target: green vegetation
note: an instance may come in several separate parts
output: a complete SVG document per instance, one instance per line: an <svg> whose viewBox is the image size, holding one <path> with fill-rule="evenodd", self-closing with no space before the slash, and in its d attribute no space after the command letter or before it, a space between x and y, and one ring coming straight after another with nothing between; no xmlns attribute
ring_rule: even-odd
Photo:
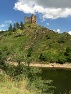
<svg viewBox="0 0 71 94"><path fill-rule="evenodd" d="M1 93L6 94L10 94L8 93L13 94L21 94L19 93L24 94L48 94L46 93L51 94L53 94L53 91L55 87L53 86L52 86L51 82L53 82L49 80L47 81L48 80L43 80L39 75L41 74L41 70L39 69L29 67L25 67L25 66L20 64L19 66L13 66L9 64L5 64L5 66L3 66L3 71L1 68L0 71L0 94L3 94Z"/></svg>
<svg viewBox="0 0 71 94"><path fill-rule="evenodd" d="M64 64L62 63L69 62L70 64L71 60L71 35L68 35L70 34L63 32L65 33L60 34L56 32L55 32L52 30L50 30L42 26L31 24L24 24L24 26L22 22L21 21L19 25L18 21L16 24L15 22L13 27L10 23L9 30L5 32L0 32L0 50L4 55L5 57L6 55L6 60L18 62L18 61L20 62L28 62L26 61L33 62L43 62L47 63L54 62ZM20 61L19 60L20 58Z"/></svg>
<svg viewBox="0 0 71 94"><path fill-rule="evenodd" d="M0 74L0 94L35 94L35 92L31 91L33 93L29 93L31 92L27 89L27 80L25 79L18 81L9 76L4 73L2 74Z"/></svg>
<svg viewBox="0 0 71 94"><path fill-rule="evenodd" d="M8 31L4 31L0 32L0 69L4 70L4 73L2 74L0 74L0 94L35 94L47 94L48 91L48 94L53 94L53 88L55 88L51 85L51 81L44 81L38 74L40 75L42 72L39 70L34 68L30 68L29 65L29 64L33 62L46 63L54 63L54 62L62 64L66 62L71 62L71 37L68 33L64 33L60 34L51 30L48 29L42 26L31 24L24 24L24 26L22 22L21 21L19 25L18 21L16 24L15 22L13 27L10 23L9 29ZM28 64L28 67L26 67L20 62L24 62ZM10 63L14 62L14 66L10 64ZM17 62L17 66L15 66L15 62ZM3 90L4 88L5 92Z"/></svg>

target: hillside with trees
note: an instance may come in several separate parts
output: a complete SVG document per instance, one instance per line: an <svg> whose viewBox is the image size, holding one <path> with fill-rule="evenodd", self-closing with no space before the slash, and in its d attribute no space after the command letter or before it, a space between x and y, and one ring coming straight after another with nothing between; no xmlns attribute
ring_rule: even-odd
<svg viewBox="0 0 71 94"><path fill-rule="evenodd" d="M39 68L29 67L29 64L34 62L37 63L47 63L45 64L52 63L58 63L63 64L67 62L67 63L71 63L71 35L65 32L63 33L59 33L52 31L54 30L49 30L49 29L39 25L29 24L23 24L23 22L20 22L20 25L17 21L13 26L11 23L7 31L4 31L0 32L0 89L0 94L35 94L54 94L54 91L56 87L52 85L52 82L54 81L50 80L42 79L42 70ZM25 65L21 63L24 62L28 64L28 66L23 66ZM17 65L14 64L18 63L17 64Z"/></svg>
<svg viewBox="0 0 71 94"><path fill-rule="evenodd" d="M33 63L31 62L48 63L55 63L53 62L57 63L64 64L62 63L69 62L70 64L71 60L71 35L70 35L67 33L66 32L62 33L58 33L53 31L54 30L49 30L49 29L39 25L29 24L23 24L23 22L20 22L20 25L17 21L16 23L13 24L15 25L10 25L8 29L8 31L6 31L0 32L0 61L4 60L5 58L5 61L9 61L22 62L29 62Z"/></svg>

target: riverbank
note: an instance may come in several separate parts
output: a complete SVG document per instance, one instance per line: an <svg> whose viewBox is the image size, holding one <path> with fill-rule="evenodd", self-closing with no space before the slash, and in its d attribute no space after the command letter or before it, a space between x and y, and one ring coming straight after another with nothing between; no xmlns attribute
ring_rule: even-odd
<svg viewBox="0 0 71 94"><path fill-rule="evenodd" d="M71 63L69 64L70 63L60 64L54 63L44 64L36 63L32 63L28 66L35 67L40 67L53 68L71 68Z"/></svg>
<svg viewBox="0 0 71 94"><path fill-rule="evenodd" d="M48 68L70 68L71 70L71 63L57 64L59 63L48 63L46 64L42 63L36 62L34 63L30 63L29 66L32 67L40 67L45 68L43 67ZM16 66L18 66L18 63L16 62L6 62L6 63ZM20 63L23 64L26 66L28 66L28 64L24 62Z"/></svg>

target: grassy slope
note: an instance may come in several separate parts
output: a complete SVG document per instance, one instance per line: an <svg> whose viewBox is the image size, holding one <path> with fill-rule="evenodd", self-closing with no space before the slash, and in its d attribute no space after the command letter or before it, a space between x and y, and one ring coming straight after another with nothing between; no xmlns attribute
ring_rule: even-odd
<svg viewBox="0 0 71 94"><path fill-rule="evenodd" d="M19 30L19 29L15 32L10 33L10 31L8 32L0 33L0 49L4 51L8 50L9 52L9 53L8 57L12 57L10 58L14 57L13 58L20 53L23 54L24 58L23 56L24 60L28 57L26 57L27 51L31 46L33 48L32 57L33 61L39 61L39 57L40 53L43 53L46 57L50 52L53 57L56 56L54 57L58 56L59 52L60 54L65 52L67 46L68 48L68 46L71 47L71 37L70 35L66 33L60 34L54 32L54 31L47 29L44 27L37 25L25 24L24 26L24 30Z"/></svg>
<svg viewBox="0 0 71 94"><path fill-rule="evenodd" d="M0 75L0 94L36 94L36 93L32 91L34 90L28 90L26 86L27 86L28 82L26 81L29 81L23 78L23 80L19 81L15 80L11 77L5 74L5 72L1 72ZM2 70L1 69L1 71L2 71Z"/></svg>

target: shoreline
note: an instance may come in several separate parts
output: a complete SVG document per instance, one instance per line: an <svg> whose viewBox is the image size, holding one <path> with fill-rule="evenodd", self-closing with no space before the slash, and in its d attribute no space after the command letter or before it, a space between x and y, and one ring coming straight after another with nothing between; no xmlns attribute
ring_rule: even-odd
<svg viewBox="0 0 71 94"><path fill-rule="evenodd" d="M34 63L30 63L29 67L30 65L30 67L34 67L47 68L62 68L71 69L71 63L69 64L70 63L60 64L54 63L46 64Z"/></svg>
<svg viewBox="0 0 71 94"><path fill-rule="evenodd" d="M67 69L71 69L71 63L57 64L59 63L52 63L42 64L38 62L33 62L29 64L30 67L34 67L47 68L62 68L65 69L63 68ZM18 66L18 63L16 62L6 62L9 64L16 66ZM28 64L24 62L21 62L21 64L25 65L23 66L28 66Z"/></svg>

